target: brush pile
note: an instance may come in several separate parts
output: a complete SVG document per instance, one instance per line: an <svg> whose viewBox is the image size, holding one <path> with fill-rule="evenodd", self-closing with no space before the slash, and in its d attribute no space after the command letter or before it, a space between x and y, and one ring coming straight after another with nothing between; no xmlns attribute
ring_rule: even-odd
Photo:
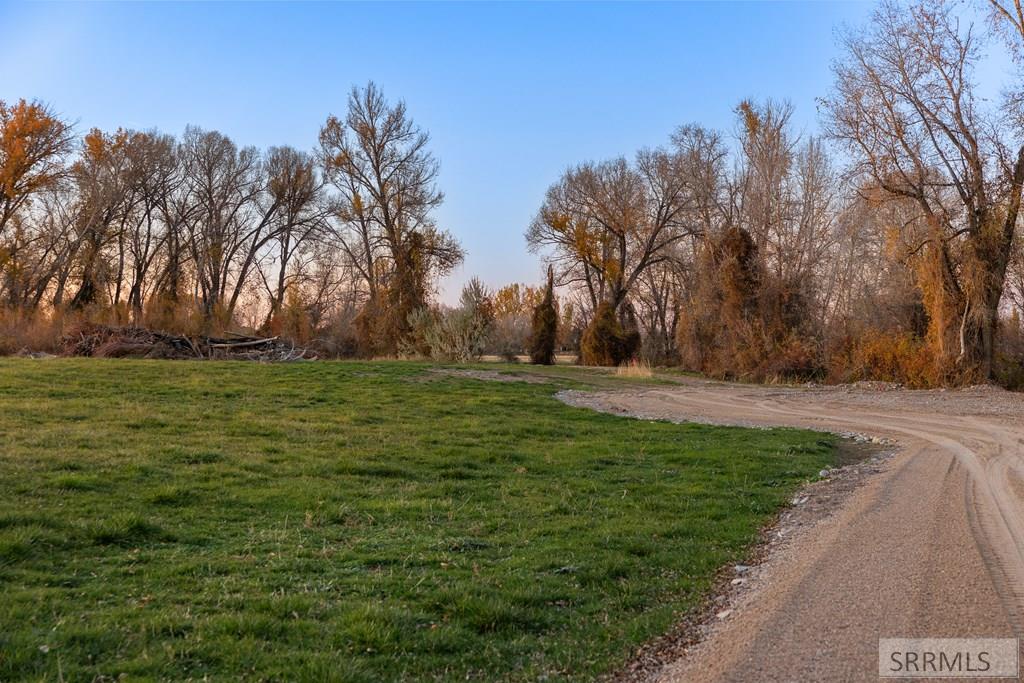
<svg viewBox="0 0 1024 683"><path fill-rule="evenodd" d="M60 349L62 355L113 358L127 357L135 358L182 359L223 359L280 362L315 359L315 355L306 349L297 347L276 337L265 338L229 333L224 337L174 335L138 327L118 327L90 324L78 328L65 335L61 340Z"/></svg>

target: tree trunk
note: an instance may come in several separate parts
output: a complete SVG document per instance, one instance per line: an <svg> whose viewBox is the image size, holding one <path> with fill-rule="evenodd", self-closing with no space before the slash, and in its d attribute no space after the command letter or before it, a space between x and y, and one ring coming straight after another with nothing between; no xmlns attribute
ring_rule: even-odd
<svg viewBox="0 0 1024 683"><path fill-rule="evenodd" d="M961 350L959 365L963 371L976 374L979 381L991 381L995 379L995 349L998 330L998 307L1002 292L990 288L973 297L966 309L961 331Z"/></svg>

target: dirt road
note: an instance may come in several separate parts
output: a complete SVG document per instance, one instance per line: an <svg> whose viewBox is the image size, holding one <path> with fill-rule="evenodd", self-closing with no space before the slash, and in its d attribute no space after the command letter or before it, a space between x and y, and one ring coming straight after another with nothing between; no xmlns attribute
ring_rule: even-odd
<svg viewBox="0 0 1024 683"><path fill-rule="evenodd" d="M704 642L649 674L652 681L878 681L878 639L889 637L1017 637L1024 633L1024 396L990 388L956 391L894 391L849 387L780 388L724 384L692 380L678 386L565 397L571 403L643 417L743 425L792 426L896 439L900 452L846 499L842 507L793 539L773 557L757 586L717 622Z"/></svg>

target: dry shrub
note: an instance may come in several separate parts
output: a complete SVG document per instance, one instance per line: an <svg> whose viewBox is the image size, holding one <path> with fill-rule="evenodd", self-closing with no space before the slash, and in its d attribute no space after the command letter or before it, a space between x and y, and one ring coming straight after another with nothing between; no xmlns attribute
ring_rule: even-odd
<svg viewBox="0 0 1024 683"><path fill-rule="evenodd" d="M1014 391L1020 391L1024 390L1024 356L1014 356L1004 353L999 353L996 359L996 380L999 385L1007 389Z"/></svg>
<svg viewBox="0 0 1024 683"><path fill-rule="evenodd" d="M477 278L473 278L463 287L458 308L437 307L423 307L409 315L409 332L399 347L399 354L408 357L421 357L441 361L471 362L478 359L483 355L494 318L494 308L490 292Z"/></svg>
<svg viewBox="0 0 1024 683"><path fill-rule="evenodd" d="M0 309L0 355L9 355L21 352L35 352L56 353L65 321L64 317L55 313L32 312L13 309Z"/></svg>
<svg viewBox="0 0 1024 683"><path fill-rule="evenodd" d="M746 381L770 382L803 381L821 378L825 373L818 344L815 340L806 338L796 331L775 328L758 319L736 321L728 330L723 331L706 356L702 372L714 377Z"/></svg>
<svg viewBox="0 0 1024 683"><path fill-rule="evenodd" d="M815 380L824 374L820 344L809 323L807 299L799 283L781 282L764 272L756 246L747 231L734 227L724 231L717 240L708 240L699 254L696 271L696 283L687 307L680 311L676 330L680 359L685 368L715 377L753 381Z"/></svg>
<svg viewBox="0 0 1024 683"><path fill-rule="evenodd" d="M372 358L380 356L393 356L397 351L397 340L389 340L389 331L395 328L391 318L385 297L379 293L367 300L354 319L355 335L359 356L366 358Z"/></svg>
<svg viewBox="0 0 1024 683"><path fill-rule="evenodd" d="M332 315L326 322L323 327L317 330L317 336L310 345L311 349L321 358L353 358L358 356L360 349L354 322L351 316L343 315Z"/></svg>
<svg viewBox="0 0 1024 683"><path fill-rule="evenodd" d="M928 341L907 332L887 332L876 330L869 330L859 336L845 338L830 355L830 380L836 382L877 381L896 382L912 388L926 388L941 384L943 377L935 360Z"/></svg>
<svg viewBox="0 0 1024 683"><path fill-rule="evenodd" d="M143 308L141 326L174 334L179 334L191 336L202 334L206 325L204 318L197 302L190 298L175 300L166 296L154 296L147 300Z"/></svg>
<svg viewBox="0 0 1024 683"><path fill-rule="evenodd" d="M307 303L303 299L302 294L298 287L290 286L286 289L283 303L273 313L263 327L265 333L271 336L277 336L288 340L299 346L309 346L315 336L315 332Z"/></svg>
<svg viewBox="0 0 1024 683"><path fill-rule="evenodd" d="M638 360L634 359L617 367L615 374L620 377L629 378L649 378L653 376L653 372L649 363L645 360Z"/></svg>
<svg viewBox="0 0 1024 683"><path fill-rule="evenodd" d="M763 381L811 380L823 377L825 373L818 344L814 340L806 338L793 331L773 343L770 348L761 353L761 362L752 373Z"/></svg>
<svg viewBox="0 0 1024 683"><path fill-rule="evenodd" d="M616 367L634 357L640 345L640 334L634 327L627 327L622 324L612 304L606 301L599 305L590 324L584 332L580 344L580 360L583 365Z"/></svg>

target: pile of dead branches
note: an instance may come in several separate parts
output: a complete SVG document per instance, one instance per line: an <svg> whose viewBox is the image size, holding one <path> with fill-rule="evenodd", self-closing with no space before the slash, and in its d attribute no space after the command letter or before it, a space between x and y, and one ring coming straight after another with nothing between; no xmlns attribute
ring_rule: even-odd
<svg viewBox="0 0 1024 683"><path fill-rule="evenodd" d="M297 347L277 337L264 338L231 333L224 337L174 335L139 327L119 327L89 324L71 331L62 338L60 347L62 355L113 358L208 359L227 359L272 362L283 362L315 359L315 355L306 349Z"/></svg>

